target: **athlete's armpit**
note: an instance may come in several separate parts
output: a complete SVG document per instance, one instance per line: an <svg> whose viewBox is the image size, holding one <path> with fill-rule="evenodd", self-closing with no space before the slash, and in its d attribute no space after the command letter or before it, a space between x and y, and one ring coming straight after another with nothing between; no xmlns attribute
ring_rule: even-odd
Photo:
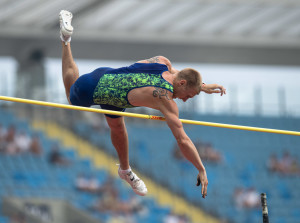
<svg viewBox="0 0 300 223"><path fill-rule="evenodd" d="M161 99L162 97L166 97L166 99L171 100L169 97L168 92L167 90L162 88L156 87L155 86L155 90L153 92L153 97L159 97Z"/></svg>

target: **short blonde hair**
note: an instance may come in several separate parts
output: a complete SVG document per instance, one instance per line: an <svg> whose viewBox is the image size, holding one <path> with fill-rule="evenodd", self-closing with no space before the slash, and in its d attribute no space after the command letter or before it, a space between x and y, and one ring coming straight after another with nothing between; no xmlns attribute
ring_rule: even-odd
<svg viewBox="0 0 300 223"><path fill-rule="evenodd" d="M190 88L194 88L196 89L198 93L200 93L202 84L202 79L201 75L197 70L190 68L185 68L178 73L176 78L179 80L186 80L187 82L187 87Z"/></svg>

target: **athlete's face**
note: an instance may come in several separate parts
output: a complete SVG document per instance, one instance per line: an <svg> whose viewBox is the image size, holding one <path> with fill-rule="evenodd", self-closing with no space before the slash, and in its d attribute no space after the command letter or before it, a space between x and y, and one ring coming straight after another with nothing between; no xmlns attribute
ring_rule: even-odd
<svg viewBox="0 0 300 223"><path fill-rule="evenodd" d="M186 81L182 80L175 86L173 96L174 100L176 98L183 100L185 102L190 98L192 98L199 93L195 90L197 89L187 87L186 85Z"/></svg>

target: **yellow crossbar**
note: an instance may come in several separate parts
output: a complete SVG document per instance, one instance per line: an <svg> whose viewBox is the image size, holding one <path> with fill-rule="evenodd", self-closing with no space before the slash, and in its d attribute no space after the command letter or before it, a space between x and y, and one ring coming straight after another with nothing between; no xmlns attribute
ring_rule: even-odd
<svg viewBox="0 0 300 223"><path fill-rule="evenodd" d="M165 117L151 115L132 113L115 111L85 107L69 105L56 103L46 102L42 101L25 99L13 97L0 96L0 100L15 102L43 106L61 108L66 109L92 112L105 114L114 115L137 118L154 120L165 121ZM180 119L181 122L185 124L189 124L206 126L223 128L243 130L252 131L282 134L300 136L300 132L284 130L273 129L265 128L253 127L236 125L228 124L215 123L211 122L198 121L192 120Z"/></svg>

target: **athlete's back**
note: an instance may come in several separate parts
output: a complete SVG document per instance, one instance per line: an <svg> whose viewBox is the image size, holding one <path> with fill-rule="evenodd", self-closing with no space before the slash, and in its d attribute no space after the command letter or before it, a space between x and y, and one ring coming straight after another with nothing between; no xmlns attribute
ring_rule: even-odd
<svg viewBox="0 0 300 223"><path fill-rule="evenodd" d="M106 67L97 69L90 73L80 76L74 84L71 89L70 99L72 104L82 106L89 106L97 104L100 105L111 105L120 108L129 108L134 106L130 104L127 97L129 93L132 89L153 86L163 88L173 93L173 86L161 76L163 72L168 71L168 67L166 65L157 63L136 63L126 67L114 68Z"/></svg>

